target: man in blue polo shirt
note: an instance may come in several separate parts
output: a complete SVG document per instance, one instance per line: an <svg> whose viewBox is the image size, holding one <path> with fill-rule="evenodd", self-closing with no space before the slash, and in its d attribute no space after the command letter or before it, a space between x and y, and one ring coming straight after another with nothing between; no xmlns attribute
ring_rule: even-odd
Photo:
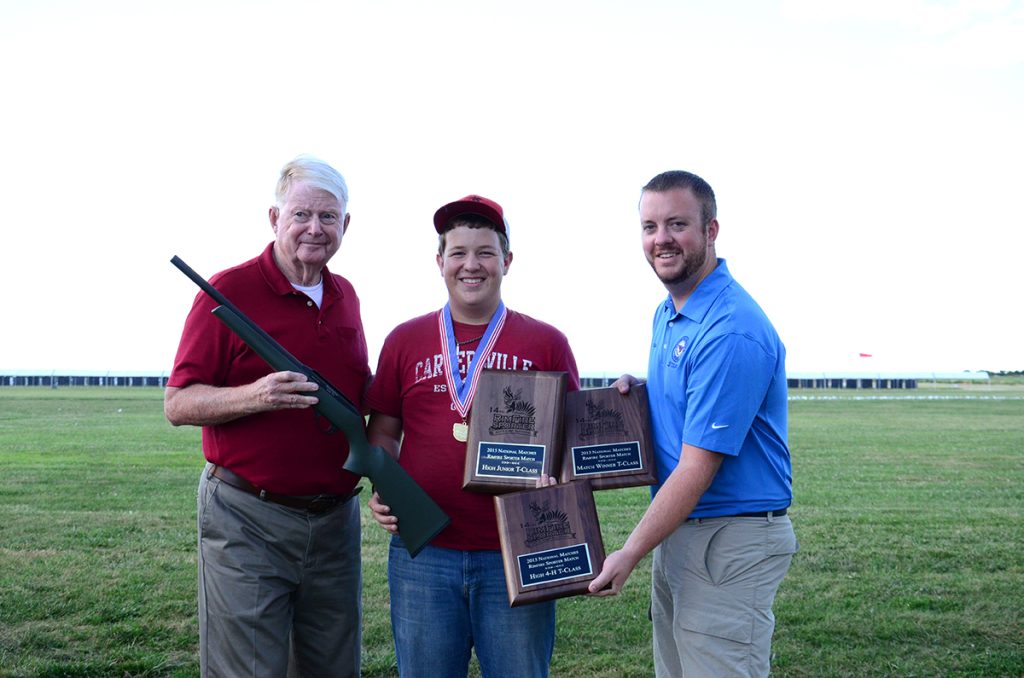
<svg viewBox="0 0 1024 678"><path fill-rule="evenodd" d="M643 188L639 207L643 249L651 266L670 294L655 311L647 387L656 451L658 478L650 506L621 549L609 555L589 590L600 595L616 595L638 562L653 549L652 586L655 667L657 676L768 676L774 617L771 609L777 589L798 546L787 510L791 502L791 463L787 440L787 393L784 346L762 309L732 277L724 259L716 258L715 243L719 230L714 192L702 178L688 172L672 171L658 175ZM639 381L625 374L615 384L623 394Z"/></svg>

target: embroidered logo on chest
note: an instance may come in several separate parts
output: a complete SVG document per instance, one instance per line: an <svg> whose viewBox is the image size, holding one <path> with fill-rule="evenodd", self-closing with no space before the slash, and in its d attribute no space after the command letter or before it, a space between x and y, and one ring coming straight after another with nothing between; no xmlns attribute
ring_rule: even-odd
<svg viewBox="0 0 1024 678"><path fill-rule="evenodd" d="M676 367L679 365L689 343L689 337L684 335L673 348L667 364L668 367Z"/></svg>

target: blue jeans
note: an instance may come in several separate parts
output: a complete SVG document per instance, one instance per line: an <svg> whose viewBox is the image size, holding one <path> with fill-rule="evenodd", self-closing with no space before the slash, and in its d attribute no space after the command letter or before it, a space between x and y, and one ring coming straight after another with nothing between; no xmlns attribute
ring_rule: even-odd
<svg viewBox="0 0 1024 678"><path fill-rule="evenodd" d="M399 672L402 678L463 678L467 675L471 652L475 648L483 677L547 678L554 644L556 612L554 600L510 608L500 551L460 551L427 545L414 560L410 558L399 537L393 537L390 546L388 575L391 600L391 617Z"/></svg>

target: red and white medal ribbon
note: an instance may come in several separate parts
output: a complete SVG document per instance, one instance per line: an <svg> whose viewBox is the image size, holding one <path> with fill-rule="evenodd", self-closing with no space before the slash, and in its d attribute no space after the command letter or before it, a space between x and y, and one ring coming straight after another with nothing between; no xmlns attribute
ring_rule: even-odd
<svg viewBox="0 0 1024 678"><path fill-rule="evenodd" d="M461 377L458 366L458 348L449 303L438 314L439 330L441 341L444 366L449 391L453 406L464 420L468 417L480 377L482 365L486 362L496 343L506 318L506 310L503 302L499 302L498 307L489 322L487 328L473 357L467 361L466 378Z"/></svg>

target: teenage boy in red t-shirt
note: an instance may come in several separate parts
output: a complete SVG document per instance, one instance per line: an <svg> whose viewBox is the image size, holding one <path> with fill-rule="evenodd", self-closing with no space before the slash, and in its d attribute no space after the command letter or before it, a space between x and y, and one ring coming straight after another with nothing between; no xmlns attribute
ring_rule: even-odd
<svg viewBox="0 0 1024 678"><path fill-rule="evenodd" d="M387 449L451 518L451 524L412 560L401 543L401 526L375 494L368 503L378 524L393 535L388 558L392 624L399 670L402 678L466 676L471 652L474 647L484 676L547 676L554 643L555 601L509 608L492 496L462 490L466 422L476 381L482 368L568 372L570 390L579 389L578 369L565 335L550 325L504 307L500 287L512 261L507 224L500 204L473 194L439 208L433 219L440 241L436 260L449 294L445 307L401 324L386 339L367 399L371 414L368 433L371 442Z"/></svg>

